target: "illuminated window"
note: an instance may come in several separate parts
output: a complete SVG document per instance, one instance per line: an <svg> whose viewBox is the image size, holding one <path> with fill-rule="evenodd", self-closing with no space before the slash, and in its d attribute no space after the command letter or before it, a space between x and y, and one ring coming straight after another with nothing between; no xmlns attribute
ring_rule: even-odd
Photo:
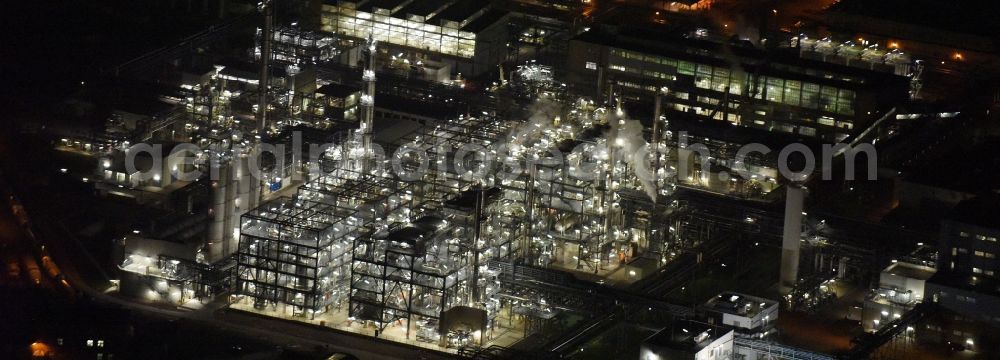
<svg viewBox="0 0 1000 360"><path fill-rule="evenodd" d="M586 62L585 67L590 70L595 70L597 69L597 65L596 62Z"/></svg>
<svg viewBox="0 0 1000 360"><path fill-rule="evenodd" d="M814 109L818 108L819 104L819 96L820 86L816 84L808 83L803 83L802 85L801 106L804 107Z"/></svg>
<svg viewBox="0 0 1000 360"><path fill-rule="evenodd" d="M695 64L690 62L682 61L681 60L678 64L678 73L685 75L694 75L695 71Z"/></svg>
<svg viewBox="0 0 1000 360"><path fill-rule="evenodd" d="M767 78L766 85L766 94L767 100L774 102L782 102L784 94L784 80L775 78Z"/></svg>
<svg viewBox="0 0 1000 360"><path fill-rule="evenodd" d="M784 90L784 98L783 103L794 106L801 106L801 82L792 80L786 80Z"/></svg>

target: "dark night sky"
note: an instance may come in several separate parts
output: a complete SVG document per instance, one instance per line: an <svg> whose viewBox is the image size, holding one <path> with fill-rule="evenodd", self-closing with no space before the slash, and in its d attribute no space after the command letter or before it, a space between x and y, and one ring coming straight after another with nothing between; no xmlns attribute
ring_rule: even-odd
<svg viewBox="0 0 1000 360"><path fill-rule="evenodd" d="M203 17L168 11L158 6L167 2L152 0L125 1L120 0L86 1L62 0L5 1L3 15L2 65L0 95L9 114L34 113L47 103L60 100L78 89L81 81L93 78L99 69L117 64L198 31L208 20Z"/></svg>

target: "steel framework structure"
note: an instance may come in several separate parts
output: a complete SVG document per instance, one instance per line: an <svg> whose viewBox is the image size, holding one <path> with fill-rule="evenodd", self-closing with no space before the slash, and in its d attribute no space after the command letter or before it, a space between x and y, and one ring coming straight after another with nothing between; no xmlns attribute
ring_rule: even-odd
<svg viewBox="0 0 1000 360"><path fill-rule="evenodd" d="M324 172L301 187L294 196L268 202L242 216L235 295L251 297L258 310L291 304L294 314L314 319L317 314L346 307L350 321L363 321L383 332L390 323L405 324L408 339L414 323L419 341L445 343L446 328L439 331L443 314L457 305L482 309L487 315L489 329L504 306L530 317L544 319L558 311L544 301L545 293L502 288L498 269L487 265L492 261L517 261L539 267L561 267L596 272L627 251L641 252L651 248L652 235L664 224L655 220L670 207L657 200L641 200L641 182L629 173L629 160L615 156L616 148L602 133L608 124L607 110L563 107L556 119L534 119L524 123L499 119L488 114L477 117L466 116L423 126L385 146L394 156L376 161L374 168L360 173L350 160L358 142L343 141L322 166ZM626 221L623 211L639 209L644 219ZM569 151L565 162L553 149ZM580 173L597 173L592 180ZM665 194L673 189L661 182ZM637 160L653 163L651 156Z"/></svg>

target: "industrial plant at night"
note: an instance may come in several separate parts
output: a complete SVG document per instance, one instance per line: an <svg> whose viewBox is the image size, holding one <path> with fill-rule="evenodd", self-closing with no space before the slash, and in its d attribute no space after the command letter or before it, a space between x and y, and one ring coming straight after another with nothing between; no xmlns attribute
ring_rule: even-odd
<svg viewBox="0 0 1000 360"><path fill-rule="evenodd" d="M6 204L0 220L3 271L0 275L0 359L609 359L658 360L994 359L1000 356L1000 160L1000 11L989 1L958 2L841 0L806 1L454 0L301 0L127 1L22 3L7 12L16 28L5 35L5 115L0 182ZM34 14L49 14L50 23L34 23Z"/></svg>

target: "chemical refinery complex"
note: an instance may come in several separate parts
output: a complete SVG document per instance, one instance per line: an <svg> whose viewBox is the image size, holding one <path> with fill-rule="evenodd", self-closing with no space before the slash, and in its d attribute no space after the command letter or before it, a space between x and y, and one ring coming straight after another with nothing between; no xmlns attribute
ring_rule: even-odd
<svg viewBox="0 0 1000 360"><path fill-rule="evenodd" d="M938 19L946 44L906 17L888 19L859 0L749 4L734 0L677 1L265 0L160 4L164 12L212 24L106 67L82 82L51 112L58 121L24 122L2 145L23 143L49 164L5 170L2 183L21 242L11 242L5 286L46 288L64 306L95 306L99 325L87 332L36 326L32 342L5 348L24 358L132 358L160 348L171 358L462 359L818 359L991 358L996 355L1000 300L997 284L1000 191L996 159L1000 91L997 53L980 29ZM204 346L185 346L184 332L210 339ZM149 329L172 329L161 347Z"/></svg>

